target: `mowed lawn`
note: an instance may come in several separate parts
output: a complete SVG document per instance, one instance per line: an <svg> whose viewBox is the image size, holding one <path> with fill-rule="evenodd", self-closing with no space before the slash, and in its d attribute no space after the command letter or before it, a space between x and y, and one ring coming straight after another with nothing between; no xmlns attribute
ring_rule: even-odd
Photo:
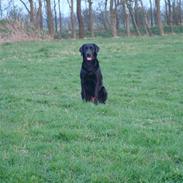
<svg viewBox="0 0 183 183"><path fill-rule="evenodd" d="M8 43L0 45L0 183L84 183L88 182L105 183L182 183L183 179L183 34L161 37L121 38L102 38L78 40L44 41L30 42ZM81 43L94 42L99 45L100 51L98 56L104 79L104 84L107 88L109 97L106 105L98 105L82 102L80 95L80 80L79 75L81 63L81 57L79 51Z"/></svg>

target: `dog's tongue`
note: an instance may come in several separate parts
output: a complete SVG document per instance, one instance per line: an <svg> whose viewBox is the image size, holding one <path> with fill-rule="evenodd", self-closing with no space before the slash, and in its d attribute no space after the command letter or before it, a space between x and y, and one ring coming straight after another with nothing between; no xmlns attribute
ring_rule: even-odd
<svg viewBox="0 0 183 183"><path fill-rule="evenodd" d="M87 61L92 61L92 57L87 57Z"/></svg>

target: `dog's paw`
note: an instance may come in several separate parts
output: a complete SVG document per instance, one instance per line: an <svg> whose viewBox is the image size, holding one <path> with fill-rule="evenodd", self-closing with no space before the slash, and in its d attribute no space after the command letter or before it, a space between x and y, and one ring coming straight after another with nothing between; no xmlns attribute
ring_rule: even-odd
<svg viewBox="0 0 183 183"><path fill-rule="evenodd" d="M96 97L91 97L91 102L92 102L97 105L98 103L98 101Z"/></svg>

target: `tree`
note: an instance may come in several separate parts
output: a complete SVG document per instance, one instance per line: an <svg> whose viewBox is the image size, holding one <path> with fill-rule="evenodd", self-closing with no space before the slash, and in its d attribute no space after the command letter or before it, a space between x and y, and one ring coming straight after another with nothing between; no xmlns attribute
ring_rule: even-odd
<svg viewBox="0 0 183 183"><path fill-rule="evenodd" d="M116 0L110 0L110 18L111 22L110 20L111 24L112 36L115 37L117 36L117 22L116 7Z"/></svg>
<svg viewBox="0 0 183 183"><path fill-rule="evenodd" d="M53 17L52 13L50 0L46 0L46 7L47 11L48 25L49 34L52 36L54 35L54 28Z"/></svg>
<svg viewBox="0 0 183 183"><path fill-rule="evenodd" d="M134 14L132 6L131 2L132 3L130 0L126 0L127 2L127 7L129 11L132 21L133 26L135 30L136 31L138 36L142 35L141 34L137 25Z"/></svg>
<svg viewBox="0 0 183 183"><path fill-rule="evenodd" d="M175 25L180 25L182 22L182 12L181 8L182 4L181 0L172 0L172 7L173 21Z"/></svg>
<svg viewBox="0 0 183 183"><path fill-rule="evenodd" d="M58 32L58 21L57 14L56 1L54 0L54 15L55 27L55 31Z"/></svg>
<svg viewBox="0 0 183 183"><path fill-rule="evenodd" d="M81 12L81 0L77 0L77 17L79 25L79 38L84 38L84 27L83 18Z"/></svg>
<svg viewBox="0 0 183 183"><path fill-rule="evenodd" d="M93 23L93 19L92 10L92 2L93 4L92 0L88 0L89 8L89 32L90 32L92 37L94 37Z"/></svg>
<svg viewBox="0 0 183 183"><path fill-rule="evenodd" d="M168 20L168 24L170 25L171 32L173 33L173 22L172 9L171 1L169 0L167 0L168 12L168 18L167 16Z"/></svg>
<svg viewBox="0 0 183 183"><path fill-rule="evenodd" d="M179 13L180 21L180 25L182 25L182 24L183 20L182 22L183 16L182 17L183 9L182 11L183 4L182 0L179 0L179 6L178 4L179 8Z"/></svg>
<svg viewBox="0 0 183 183"><path fill-rule="evenodd" d="M130 23L129 16L130 18L129 13L129 11L127 7L126 1L122 1L123 7L125 14L124 12L125 22L125 27L127 36L130 36L131 32L130 34Z"/></svg>
<svg viewBox="0 0 183 183"><path fill-rule="evenodd" d="M104 26L107 31L109 28L109 22L108 15L107 6L108 0L105 0L104 9Z"/></svg>
<svg viewBox="0 0 183 183"><path fill-rule="evenodd" d="M62 32L62 20L61 13L60 0L58 0L58 4L59 16L59 31L61 35Z"/></svg>
<svg viewBox="0 0 183 183"><path fill-rule="evenodd" d="M30 6L30 20L34 25L34 20L35 22L34 17L34 7L33 0L29 0Z"/></svg>
<svg viewBox="0 0 183 183"><path fill-rule="evenodd" d="M134 0L134 5L135 3L134 8L134 15L137 26L139 27L141 23L141 19L140 18L142 17L139 17L139 9L138 0Z"/></svg>
<svg viewBox="0 0 183 183"><path fill-rule="evenodd" d="M39 5L36 18L36 23L37 27L41 30L43 29L43 21L42 8L42 0L39 0Z"/></svg>
<svg viewBox="0 0 183 183"><path fill-rule="evenodd" d="M146 11L143 4L142 0L139 0L143 11L144 19L144 26L147 34L150 36L152 35L152 33L149 26L147 15Z"/></svg>
<svg viewBox="0 0 183 183"><path fill-rule="evenodd" d="M153 27L153 11L152 4L152 0L149 0L150 4L150 15L151 23L151 27Z"/></svg>
<svg viewBox="0 0 183 183"><path fill-rule="evenodd" d="M0 18L2 18L3 14L2 8L2 4L1 0L0 1Z"/></svg>
<svg viewBox="0 0 183 183"><path fill-rule="evenodd" d="M24 5L24 6L28 12L30 16L30 22L34 24L35 26L34 12L34 5L33 0L28 0L29 2L29 4L30 8L27 7L26 3L22 0L19 1Z"/></svg>
<svg viewBox="0 0 183 183"><path fill-rule="evenodd" d="M160 0L155 0L156 10L156 14L157 22L159 30L159 32L161 36L164 35L163 24L162 26L161 18L160 5Z"/></svg>
<svg viewBox="0 0 183 183"><path fill-rule="evenodd" d="M67 0L67 1L69 5L70 10L70 14L71 28L71 36L74 40L76 37L75 23L74 19L75 21L74 12L74 7L73 0L68 1L70 0Z"/></svg>

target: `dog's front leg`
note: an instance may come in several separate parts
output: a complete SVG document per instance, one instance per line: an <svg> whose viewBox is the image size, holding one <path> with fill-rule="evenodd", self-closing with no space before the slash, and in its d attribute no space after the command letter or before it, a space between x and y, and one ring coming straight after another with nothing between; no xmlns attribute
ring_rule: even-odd
<svg viewBox="0 0 183 183"><path fill-rule="evenodd" d="M84 85L85 87L84 78L84 73L82 72L80 73L81 85L81 96L82 100L86 100L85 101L87 100L85 88Z"/></svg>
<svg viewBox="0 0 183 183"><path fill-rule="evenodd" d="M95 94L95 99L94 103L97 104L99 101L99 90L101 89L102 83L102 75L100 69L101 68L99 68L96 73L96 79Z"/></svg>
<svg viewBox="0 0 183 183"><path fill-rule="evenodd" d="M81 80L81 94L82 100L83 100L87 101L86 90L85 92L84 82L85 81Z"/></svg>
<svg viewBox="0 0 183 183"><path fill-rule="evenodd" d="M96 74L96 81L95 90L94 103L97 104L98 102L98 98L99 84L100 84L99 79L99 74Z"/></svg>
<svg viewBox="0 0 183 183"><path fill-rule="evenodd" d="M95 95L94 99L93 97L93 102L96 104L98 104L98 86L97 85L99 84L96 84Z"/></svg>

